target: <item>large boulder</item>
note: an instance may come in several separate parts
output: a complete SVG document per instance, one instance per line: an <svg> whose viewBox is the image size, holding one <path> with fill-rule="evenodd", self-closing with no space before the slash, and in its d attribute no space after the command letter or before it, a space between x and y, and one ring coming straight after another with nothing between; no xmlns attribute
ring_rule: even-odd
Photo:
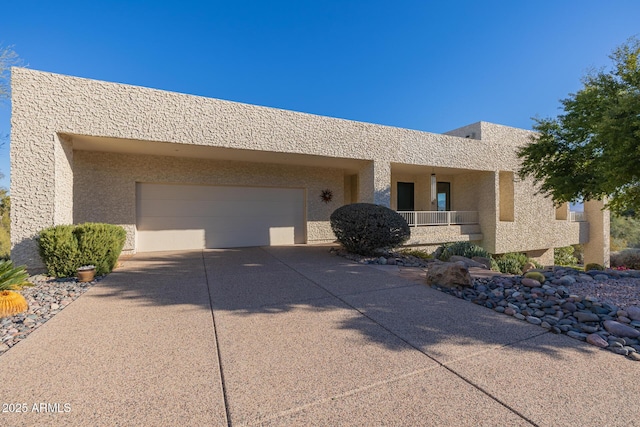
<svg viewBox="0 0 640 427"><path fill-rule="evenodd" d="M472 287L473 282L468 269L462 262L457 263L435 263L429 266L426 275L426 283L429 285L436 285L449 288L456 287Z"/></svg>
<svg viewBox="0 0 640 427"><path fill-rule="evenodd" d="M487 267L483 264L472 259L463 256L455 255L454 255L449 258L450 263L451 262L460 262L464 263L467 268L472 267L481 268L486 269Z"/></svg>
<svg viewBox="0 0 640 427"><path fill-rule="evenodd" d="M491 258L487 257L478 256L474 256L473 258L472 256L472 260L483 265L485 268L490 270L491 268Z"/></svg>

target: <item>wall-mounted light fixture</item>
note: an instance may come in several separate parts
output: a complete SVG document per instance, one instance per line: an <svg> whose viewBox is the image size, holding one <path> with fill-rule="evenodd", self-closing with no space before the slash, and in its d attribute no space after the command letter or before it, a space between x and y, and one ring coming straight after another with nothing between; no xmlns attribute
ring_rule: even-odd
<svg viewBox="0 0 640 427"><path fill-rule="evenodd" d="M431 183L430 181L431 187L431 204L434 205L436 204L437 196L437 185L436 174L432 172L431 177Z"/></svg>

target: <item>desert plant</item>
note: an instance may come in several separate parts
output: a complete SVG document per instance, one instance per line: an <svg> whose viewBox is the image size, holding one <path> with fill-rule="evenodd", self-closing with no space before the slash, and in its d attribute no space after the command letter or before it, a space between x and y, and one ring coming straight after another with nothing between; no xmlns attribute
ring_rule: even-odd
<svg viewBox="0 0 640 427"><path fill-rule="evenodd" d="M611 267L625 267L631 269L640 270L640 249L634 248L630 248L616 253L612 253L610 257Z"/></svg>
<svg viewBox="0 0 640 427"><path fill-rule="evenodd" d="M531 271L524 274L524 278L529 278L537 281L542 284L546 281L546 278L543 273Z"/></svg>
<svg viewBox="0 0 640 427"><path fill-rule="evenodd" d="M425 250L417 249L404 249L400 251L401 254L411 256L425 260L428 260L433 258L434 257Z"/></svg>
<svg viewBox="0 0 640 427"><path fill-rule="evenodd" d="M604 269L604 268L601 264L595 263L587 263L585 267L585 271L593 271L591 270L603 271Z"/></svg>
<svg viewBox="0 0 640 427"><path fill-rule="evenodd" d="M330 217L331 227L338 240L348 251L363 255L371 255L383 249L398 247L410 238L410 229L403 217L396 212L386 207L367 203L356 203L343 206L335 210Z"/></svg>
<svg viewBox="0 0 640 427"><path fill-rule="evenodd" d="M518 275L522 274L522 269L526 263L530 262L530 260L525 254L519 253L508 253L502 255L496 256L495 261L497 265L500 272L508 274L514 274Z"/></svg>
<svg viewBox="0 0 640 427"><path fill-rule="evenodd" d="M568 246L564 247L554 248L554 264L562 266L568 266L577 264L578 260L574 255L575 249L573 246Z"/></svg>
<svg viewBox="0 0 640 427"><path fill-rule="evenodd" d="M94 223L85 223L76 226L70 225L59 225L42 230L38 239L40 254L50 276L59 277L72 277L76 275L77 268L83 265L96 265L96 275L108 274L114 268L124 244L126 233L122 227L110 224Z"/></svg>
<svg viewBox="0 0 640 427"><path fill-rule="evenodd" d="M462 241L460 242L448 243L441 246L436 250L435 256L442 261L447 261L451 256L456 255L468 258L472 258L476 256L489 258L490 254L483 248L477 245L467 241Z"/></svg>
<svg viewBox="0 0 640 427"><path fill-rule="evenodd" d="M24 266L13 266L12 261L0 261L0 318L8 316L22 312L28 309L28 304L25 298L19 293L14 291L21 289L26 286L34 286L27 280L28 274Z"/></svg>

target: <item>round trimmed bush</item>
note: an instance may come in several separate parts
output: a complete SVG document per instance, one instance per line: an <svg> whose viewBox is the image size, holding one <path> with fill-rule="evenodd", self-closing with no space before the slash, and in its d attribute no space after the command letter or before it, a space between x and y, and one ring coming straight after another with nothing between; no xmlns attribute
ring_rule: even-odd
<svg viewBox="0 0 640 427"><path fill-rule="evenodd" d="M330 217L331 227L338 240L347 251L363 255L371 255L381 250L393 248L402 245L410 238L410 228L402 216L396 212L386 207L368 203L355 203L340 207L333 212Z"/></svg>
<svg viewBox="0 0 640 427"><path fill-rule="evenodd" d="M585 271L592 271L596 270L599 271L603 271L604 269L604 268L601 264L595 263L588 263L585 267Z"/></svg>

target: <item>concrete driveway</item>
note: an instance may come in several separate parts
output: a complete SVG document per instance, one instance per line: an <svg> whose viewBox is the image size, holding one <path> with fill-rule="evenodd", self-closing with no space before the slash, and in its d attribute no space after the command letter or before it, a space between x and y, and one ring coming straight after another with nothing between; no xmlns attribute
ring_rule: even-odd
<svg viewBox="0 0 640 427"><path fill-rule="evenodd" d="M551 335L543 329L432 290L395 272L359 265L329 254L326 246L299 246L138 254L0 358L0 394L5 411L0 412L0 425L157 425L206 426L273 425L292 426L361 425L490 426L515 425L570 426L632 425L640 420L640 371L639 364L564 336ZM16 413L13 404L25 404L26 413Z"/></svg>

